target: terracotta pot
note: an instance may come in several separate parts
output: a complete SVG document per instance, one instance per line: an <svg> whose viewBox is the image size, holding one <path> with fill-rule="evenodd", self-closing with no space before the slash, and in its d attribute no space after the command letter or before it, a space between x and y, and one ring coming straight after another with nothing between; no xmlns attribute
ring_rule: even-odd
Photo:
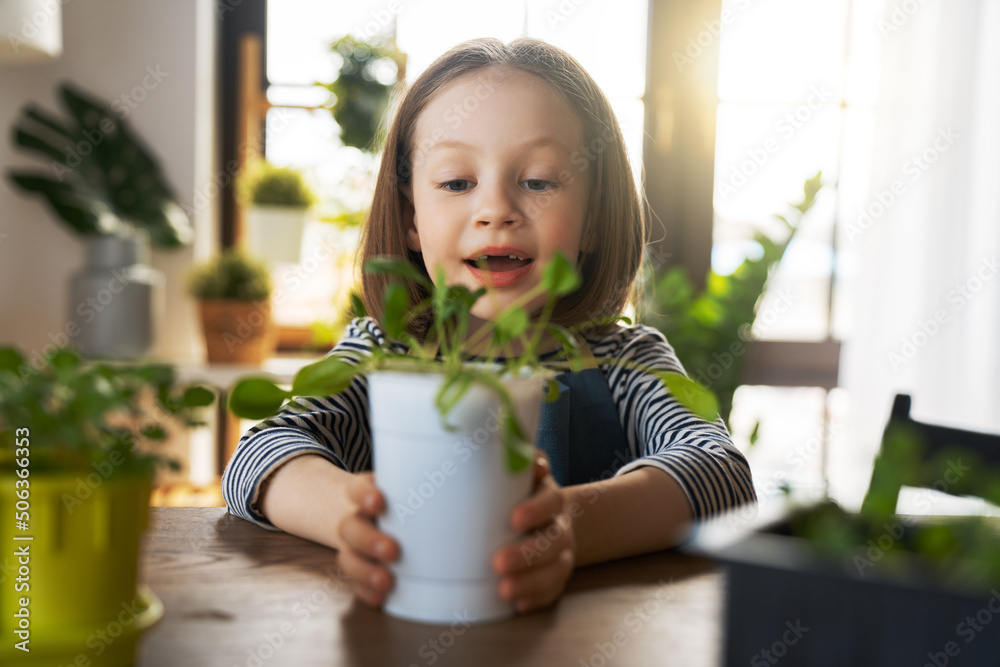
<svg viewBox="0 0 1000 667"><path fill-rule="evenodd" d="M209 363L260 364L275 353L277 341L277 331L272 319L270 301L249 302L245 301L208 300L199 302L201 319Z"/></svg>

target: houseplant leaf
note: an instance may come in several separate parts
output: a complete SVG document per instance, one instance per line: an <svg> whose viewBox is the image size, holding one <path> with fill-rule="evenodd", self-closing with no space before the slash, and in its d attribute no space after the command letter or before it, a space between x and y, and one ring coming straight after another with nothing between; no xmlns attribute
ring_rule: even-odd
<svg viewBox="0 0 1000 667"><path fill-rule="evenodd" d="M189 243L194 238L190 220L177 203L156 161L124 120L108 106L68 83L60 87L60 100L69 113L69 120L58 119L33 105L26 107L14 129L15 142L20 146L45 158L53 168L57 180L47 179L29 172L15 171L10 173L11 180L23 189L44 196L55 213L75 231L84 234L115 234L126 224L146 232L153 244L163 247L173 247Z"/></svg>
<svg viewBox="0 0 1000 667"><path fill-rule="evenodd" d="M186 389L180 402L183 407L205 407L211 404L215 398L214 394L210 391L202 387L191 387Z"/></svg>
<svg viewBox="0 0 1000 667"><path fill-rule="evenodd" d="M26 364L24 356L16 349L12 347L0 347L0 371L9 371L16 374L20 368Z"/></svg>
<svg viewBox="0 0 1000 667"><path fill-rule="evenodd" d="M242 418L260 420L266 418L278 410L286 399L290 397L290 393L277 387L274 382L265 378L248 378L240 381L234 388L230 396L229 407L232 412Z"/></svg>
<svg viewBox="0 0 1000 667"><path fill-rule="evenodd" d="M399 258L387 257L376 257L365 263L364 268L366 272L378 273L398 276L411 281L419 285L428 291L432 290L433 286L428 278L407 261Z"/></svg>
<svg viewBox="0 0 1000 667"><path fill-rule="evenodd" d="M339 393L346 389L354 377L365 369L362 364L354 365L333 357L328 357L317 362L305 366L299 370L294 379L291 394L298 396L327 396Z"/></svg>
<svg viewBox="0 0 1000 667"><path fill-rule="evenodd" d="M56 214L75 231L81 234L107 234L114 233L120 229L120 222L103 202L95 201L86 191L33 172L13 171L8 174L11 181L25 191L37 193L43 196Z"/></svg>
<svg viewBox="0 0 1000 667"><path fill-rule="evenodd" d="M384 300L384 312L383 316L386 333L396 339L402 339L407 333L405 318L410 305L409 295L407 290L397 282L392 282L386 289Z"/></svg>
<svg viewBox="0 0 1000 667"><path fill-rule="evenodd" d="M663 382L678 401L696 415L708 421L714 421L718 416L718 403L713 393L698 382L678 373L666 371L655 371L656 376Z"/></svg>
<svg viewBox="0 0 1000 667"><path fill-rule="evenodd" d="M564 256L560 252L556 252L543 271L542 284L549 293L559 296L569 294L578 288L581 282L579 274Z"/></svg>

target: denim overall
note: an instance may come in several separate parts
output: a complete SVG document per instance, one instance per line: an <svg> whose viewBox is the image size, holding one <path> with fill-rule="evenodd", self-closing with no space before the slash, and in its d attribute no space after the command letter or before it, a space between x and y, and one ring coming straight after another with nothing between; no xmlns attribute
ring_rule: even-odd
<svg viewBox="0 0 1000 667"><path fill-rule="evenodd" d="M586 343L580 340L583 365L582 370L561 372L556 378L560 392L557 401L543 403L536 439L536 447L546 452L550 461L552 476L560 486L574 485L609 478L626 463L632 460L626 436L621 426L617 409L604 376Z"/></svg>

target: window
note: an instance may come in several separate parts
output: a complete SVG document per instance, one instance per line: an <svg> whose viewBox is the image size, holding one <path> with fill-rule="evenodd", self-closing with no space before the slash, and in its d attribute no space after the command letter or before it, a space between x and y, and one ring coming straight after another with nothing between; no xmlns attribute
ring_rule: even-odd
<svg viewBox="0 0 1000 667"><path fill-rule="evenodd" d="M827 186L793 240L760 308L783 292L792 302L788 312L754 332L764 340L815 341L850 337L856 261L844 232L867 199L881 35L878 28L883 2L772 0L766 3L724 0L719 73L712 265L720 274L733 270L753 249L753 232L779 233L772 216L788 202L800 199L802 182L821 169ZM761 446L748 452L761 488L772 492L791 470L797 486L823 486L823 446L834 446L842 430L844 401L836 389L828 395L823 390L743 386L737 391L732 419L734 436L745 445L756 422L761 421Z"/></svg>

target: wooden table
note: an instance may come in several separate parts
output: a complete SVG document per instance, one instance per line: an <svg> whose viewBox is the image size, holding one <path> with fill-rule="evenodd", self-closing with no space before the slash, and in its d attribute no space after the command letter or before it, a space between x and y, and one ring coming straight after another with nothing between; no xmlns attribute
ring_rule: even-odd
<svg viewBox="0 0 1000 667"><path fill-rule="evenodd" d="M339 572L335 551L287 534L268 531L228 514L224 508L153 508L142 561L142 578L164 602L166 614L143 638L136 667L374 666L378 667L532 665L567 667L614 665L630 667L673 664L690 667L719 664L724 577L711 561L667 551L578 569L562 599L549 609L486 625L426 625L396 619L354 600L348 580Z"/></svg>

